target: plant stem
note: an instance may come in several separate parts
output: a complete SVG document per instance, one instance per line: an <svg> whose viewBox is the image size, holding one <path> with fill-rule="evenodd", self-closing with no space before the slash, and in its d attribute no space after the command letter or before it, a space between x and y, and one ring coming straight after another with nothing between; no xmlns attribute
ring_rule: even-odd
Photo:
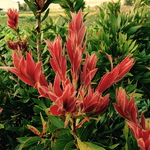
<svg viewBox="0 0 150 150"><path fill-rule="evenodd" d="M41 47L40 49L41 45L41 35L40 37L41 31L41 13L38 12L37 15L37 37L38 35L37 42L37 53L38 61L40 61L41 57Z"/></svg>
<svg viewBox="0 0 150 150"><path fill-rule="evenodd" d="M72 128L73 136L76 137L76 118L72 118Z"/></svg>
<svg viewBox="0 0 150 150"><path fill-rule="evenodd" d="M21 43L21 40L22 42L21 37L19 33L19 28L16 32L19 40Z"/></svg>
<svg viewBox="0 0 150 150"><path fill-rule="evenodd" d="M77 141L76 128L76 118L72 118L72 133L75 140L75 145L77 148L78 149Z"/></svg>

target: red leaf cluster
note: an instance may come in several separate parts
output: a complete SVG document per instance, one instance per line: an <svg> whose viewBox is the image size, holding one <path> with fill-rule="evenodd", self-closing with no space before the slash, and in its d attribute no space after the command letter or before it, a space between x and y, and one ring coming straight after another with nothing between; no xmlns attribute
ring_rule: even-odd
<svg viewBox="0 0 150 150"><path fill-rule="evenodd" d="M18 21L19 15L19 11L18 11L15 9L9 9L7 13L8 17L8 20L7 25L11 28L16 31L18 28Z"/></svg>
<svg viewBox="0 0 150 150"><path fill-rule="evenodd" d="M127 95L124 89L122 88L119 89L121 90L116 90L116 100L118 104L113 104L116 110L122 117L126 119L128 124L131 129L133 134L137 141L138 145L141 149L142 150L149 150L150 148L150 126L147 126L146 124L146 120L143 112L140 116L138 113L138 110L135 103L135 98L134 100L133 93L130 99L130 101L128 100Z"/></svg>

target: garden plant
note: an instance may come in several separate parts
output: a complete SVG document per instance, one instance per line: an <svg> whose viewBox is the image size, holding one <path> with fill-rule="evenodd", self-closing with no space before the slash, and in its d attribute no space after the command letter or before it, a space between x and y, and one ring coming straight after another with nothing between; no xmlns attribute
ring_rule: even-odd
<svg viewBox="0 0 150 150"><path fill-rule="evenodd" d="M25 0L32 12L36 21L36 25L31 27L19 27L19 11L10 8L7 13L8 20L7 23L8 27L0 26L3 31L0 36L0 98L0 149L17 150L109 150L113 149L120 150L150 150L150 138L149 111L150 104L149 100L150 68L150 45L149 41L150 33L149 26L150 18L149 3L145 0L136 0L132 9L128 12L121 13L121 3L112 1L100 6L98 12L93 15L93 23L89 21L91 17L85 10L85 2L82 0L70 0L66 1L52 0L53 1L45 0ZM66 16L62 16L56 20L49 16L49 6L52 3L58 3L64 10Z"/></svg>

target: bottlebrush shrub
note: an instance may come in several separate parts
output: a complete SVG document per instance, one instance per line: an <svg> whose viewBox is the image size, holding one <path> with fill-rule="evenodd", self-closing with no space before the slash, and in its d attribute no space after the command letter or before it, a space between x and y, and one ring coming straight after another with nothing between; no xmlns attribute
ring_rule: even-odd
<svg viewBox="0 0 150 150"><path fill-rule="evenodd" d="M34 108L34 110L39 112L41 120L41 130L33 126L28 124L27 127L37 136L31 137L26 137L18 138L18 140L21 144L16 147L16 149L21 149L27 147L31 145L36 149L43 149L47 147L51 147L53 149L63 149L77 148L82 149L91 149L98 148L103 149L102 147L89 142L80 142L84 139L82 134L78 132L86 128L86 124L94 120L98 121L100 119L96 116L102 114L107 108L109 104L109 94L105 95L102 93L108 88L122 79L129 71L134 64L134 59L127 56L121 63L114 67L112 63L112 59L109 54L107 56L111 63L111 71L102 76L101 80L97 83L93 83L92 80L95 75L97 71L96 65L97 63L97 57L95 53L90 56L87 52L84 59L83 55L85 54L86 45L85 38L86 28L81 9L77 14L73 13L72 16L72 21L68 23L68 34L66 38L66 44L62 45L62 39L58 35L53 42L46 39L45 41L48 47L51 56L50 60L50 64L55 73L54 83L48 83L42 71L42 62L35 62L32 56L32 52L26 52L25 57L19 47L16 51L15 49L12 56L14 67L0 67L2 69L6 69L13 73L17 76L24 82L32 86L37 89L41 97L45 97L47 101L51 101L52 102L49 108L41 101L35 99L34 101L38 104L38 109ZM48 117L43 116L43 110ZM96 84L96 88L93 88L93 84Z"/></svg>

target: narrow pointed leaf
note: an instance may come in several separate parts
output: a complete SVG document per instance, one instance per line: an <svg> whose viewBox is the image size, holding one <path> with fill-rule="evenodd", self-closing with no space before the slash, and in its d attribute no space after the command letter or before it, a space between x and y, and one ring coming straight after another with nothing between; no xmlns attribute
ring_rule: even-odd
<svg viewBox="0 0 150 150"><path fill-rule="evenodd" d="M49 13L49 9L48 8L44 15L41 21L42 22L46 19Z"/></svg>
<svg viewBox="0 0 150 150"><path fill-rule="evenodd" d="M42 141L42 138L35 136L37 137L28 137L23 140L23 138L17 138L17 139L20 143L20 140L22 144L21 147L24 148L36 143L39 143L37 142Z"/></svg>
<svg viewBox="0 0 150 150"><path fill-rule="evenodd" d="M33 4L35 3L33 3L28 0L24 0L31 10L36 17L36 6Z"/></svg>
<svg viewBox="0 0 150 150"><path fill-rule="evenodd" d="M43 7L41 12L44 12L52 2L51 0L47 0L45 4L44 3L44 7Z"/></svg>

